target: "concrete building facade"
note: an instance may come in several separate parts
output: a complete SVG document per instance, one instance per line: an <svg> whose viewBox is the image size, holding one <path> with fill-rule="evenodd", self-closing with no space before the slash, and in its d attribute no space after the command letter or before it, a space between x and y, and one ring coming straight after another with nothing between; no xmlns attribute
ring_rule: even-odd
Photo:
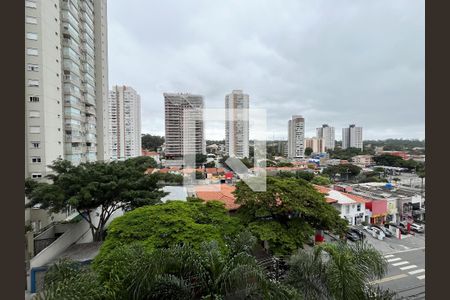
<svg viewBox="0 0 450 300"><path fill-rule="evenodd" d="M321 128L316 128L316 138L321 139L319 138L324 138L324 142L325 150L334 150L335 146L335 131L334 127L328 126L327 124L323 124Z"/></svg>
<svg viewBox="0 0 450 300"><path fill-rule="evenodd" d="M93 1L89 0L56 0L40 1L26 0L25 5L25 119L26 126L25 139L25 177L43 178L51 171L47 166L60 157L66 159L76 165L82 162L104 160L106 152L103 146L105 142L104 122L107 117L103 112L107 101L107 59L106 0Z"/></svg>
<svg viewBox="0 0 450 300"><path fill-rule="evenodd" d="M109 144L110 160L122 160L134 157L141 156L141 102L140 95L131 87L125 85L121 86L116 85L112 87L111 91L109 93L109 112Z"/></svg>
<svg viewBox="0 0 450 300"><path fill-rule="evenodd" d="M347 128L343 128L342 131L342 149L353 148L357 148L363 150L363 134L362 132L363 128L361 127L357 127L353 124Z"/></svg>
<svg viewBox="0 0 450 300"><path fill-rule="evenodd" d="M304 142L305 122L304 118L300 115L293 115L291 120L288 121L288 158L294 159L297 158L304 158L304 151L305 147Z"/></svg>
<svg viewBox="0 0 450 300"><path fill-rule="evenodd" d="M324 153L326 149L325 144L325 140L322 138L312 137L314 138L305 138L305 148L309 148L308 147L312 149L313 153Z"/></svg>
<svg viewBox="0 0 450 300"><path fill-rule="evenodd" d="M226 95L225 100L225 106L226 110L225 117L225 143L226 155L239 158L249 157L249 111L248 113L249 105L249 94L244 94L242 90L233 90L231 94Z"/></svg>
<svg viewBox="0 0 450 300"><path fill-rule="evenodd" d="M202 96L185 93L164 93L165 107L165 154L166 158L175 159L182 158L184 154L206 154L206 143L204 137L203 110L204 105Z"/></svg>

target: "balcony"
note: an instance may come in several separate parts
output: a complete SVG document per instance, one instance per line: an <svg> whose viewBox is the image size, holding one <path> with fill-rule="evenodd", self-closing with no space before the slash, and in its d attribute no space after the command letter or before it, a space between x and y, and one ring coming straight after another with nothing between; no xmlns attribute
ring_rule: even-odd
<svg viewBox="0 0 450 300"><path fill-rule="evenodd" d="M87 152L97 152L97 147L95 146L87 146L86 149Z"/></svg>
<svg viewBox="0 0 450 300"><path fill-rule="evenodd" d="M81 129L81 125L74 124L70 123L66 123L65 126L65 130L67 130L80 131Z"/></svg>
<svg viewBox="0 0 450 300"><path fill-rule="evenodd" d="M75 78L72 82L71 78L66 81L65 79L65 83L71 83L69 84L64 84L64 94L68 95L72 95L81 99L82 96L79 88L75 88L78 87L77 81ZM71 76L69 75L64 75L67 76ZM79 79L77 80L81 82Z"/></svg>
<svg viewBox="0 0 450 300"><path fill-rule="evenodd" d="M86 117L86 123L91 124L97 125L96 124L96 118L93 116L88 116L90 117Z"/></svg>
<svg viewBox="0 0 450 300"><path fill-rule="evenodd" d="M82 148L79 146L72 146L69 144L70 145L66 145L65 149L65 153L70 155L71 154L81 154L82 152Z"/></svg>
<svg viewBox="0 0 450 300"><path fill-rule="evenodd" d="M70 83L78 87L82 86L81 85L81 81L79 77L78 76L70 75L64 75L64 83ZM72 93L73 92L69 89L66 89L65 87L64 91L68 93ZM77 95L81 96L81 93L78 91Z"/></svg>
<svg viewBox="0 0 450 300"><path fill-rule="evenodd" d="M67 135L66 133L65 138L65 142L70 143L81 143L82 141L82 136L80 135Z"/></svg>
<svg viewBox="0 0 450 300"><path fill-rule="evenodd" d="M92 115L96 115L96 111L95 107L91 106L86 106L86 109L85 110L86 114Z"/></svg>
<svg viewBox="0 0 450 300"><path fill-rule="evenodd" d="M96 143L97 139L96 141L96 136L92 135L86 135L85 140L86 138L86 142Z"/></svg>
<svg viewBox="0 0 450 300"><path fill-rule="evenodd" d="M66 96L65 99L65 106L68 107L73 107L79 109L80 111L83 110L84 106L84 103L80 101L80 100L73 96Z"/></svg>
<svg viewBox="0 0 450 300"><path fill-rule="evenodd" d="M64 70L66 70L74 73L79 76L80 74L80 69L78 65L73 62L69 60L64 60L63 66Z"/></svg>
<svg viewBox="0 0 450 300"><path fill-rule="evenodd" d="M96 104L95 97L94 98L91 94L87 93L85 95L85 102L89 104L95 105Z"/></svg>

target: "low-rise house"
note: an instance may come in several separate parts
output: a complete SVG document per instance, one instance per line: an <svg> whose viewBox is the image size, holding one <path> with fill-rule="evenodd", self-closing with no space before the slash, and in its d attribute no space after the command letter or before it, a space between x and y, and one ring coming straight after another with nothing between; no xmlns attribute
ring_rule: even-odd
<svg viewBox="0 0 450 300"><path fill-rule="evenodd" d="M371 155L358 155L351 158L353 163L354 164L362 168L370 166L374 164L373 156Z"/></svg>
<svg viewBox="0 0 450 300"><path fill-rule="evenodd" d="M213 184L209 185L199 185L194 188L194 192L196 197L205 201L206 202L216 200L225 204L225 208L230 211L235 211L240 205L235 203L235 197L232 193L235 191L236 187L231 185L225 184Z"/></svg>
<svg viewBox="0 0 450 300"><path fill-rule="evenodd" d="M368 200L358 196L324 187L322 186L314 185L317 190L321 193L325 195L325 199L327 203L329 203L339 211L341 217L349 222L350 225L356 225L360 224L364 221L368 222L370 220L366 216L366 204Z"/></svg>
<svg viewBox="0 0 450 300"><path fill-rule="evenodd" d="M153 158L156 162L158 164L160 164L161 163L160 158L160 154L158 152L150 151L143 149L142 152L142 156L145 156Z"/></svg>

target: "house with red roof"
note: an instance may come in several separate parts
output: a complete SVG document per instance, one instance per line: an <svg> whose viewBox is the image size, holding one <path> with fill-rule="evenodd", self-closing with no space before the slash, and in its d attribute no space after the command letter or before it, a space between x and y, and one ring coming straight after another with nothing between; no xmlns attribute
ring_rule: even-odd
<svg viewBox="0 0 450 300"><path fill-rule="evenodd" d="M317 185L314 186L318 192L324 194L326 202L330 204L337 209L341 217L349 222L349 225L357 225L364 221L368 222L369 220L367 215L366 204L368 200L361 197L357 196L344 192L339 191L329 188Z"/></svg>
<svg viewBox="0 0 450 300"><path fill-rule="evenodd" d="M194 191L196 197L205 201L206 202L215 200L221 202L225 204L225 208L230 211L235 211L240 205L235 203L235 197L232 193L235 191L236 187L231 185L225 184L211 184L209 185L201 185L195 186Z"/></svg>

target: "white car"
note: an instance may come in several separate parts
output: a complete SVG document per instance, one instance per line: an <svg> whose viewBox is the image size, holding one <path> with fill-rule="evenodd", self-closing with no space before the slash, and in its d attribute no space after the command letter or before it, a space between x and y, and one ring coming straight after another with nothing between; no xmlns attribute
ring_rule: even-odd
<svg viewBox="0 0 450 300"><path fill-rule="evenodd" d="M423 225L421 225L416 223L412 223L411 226L411 230L412 230L419 233L423 233L424 232L424 228Z"/></svg>

